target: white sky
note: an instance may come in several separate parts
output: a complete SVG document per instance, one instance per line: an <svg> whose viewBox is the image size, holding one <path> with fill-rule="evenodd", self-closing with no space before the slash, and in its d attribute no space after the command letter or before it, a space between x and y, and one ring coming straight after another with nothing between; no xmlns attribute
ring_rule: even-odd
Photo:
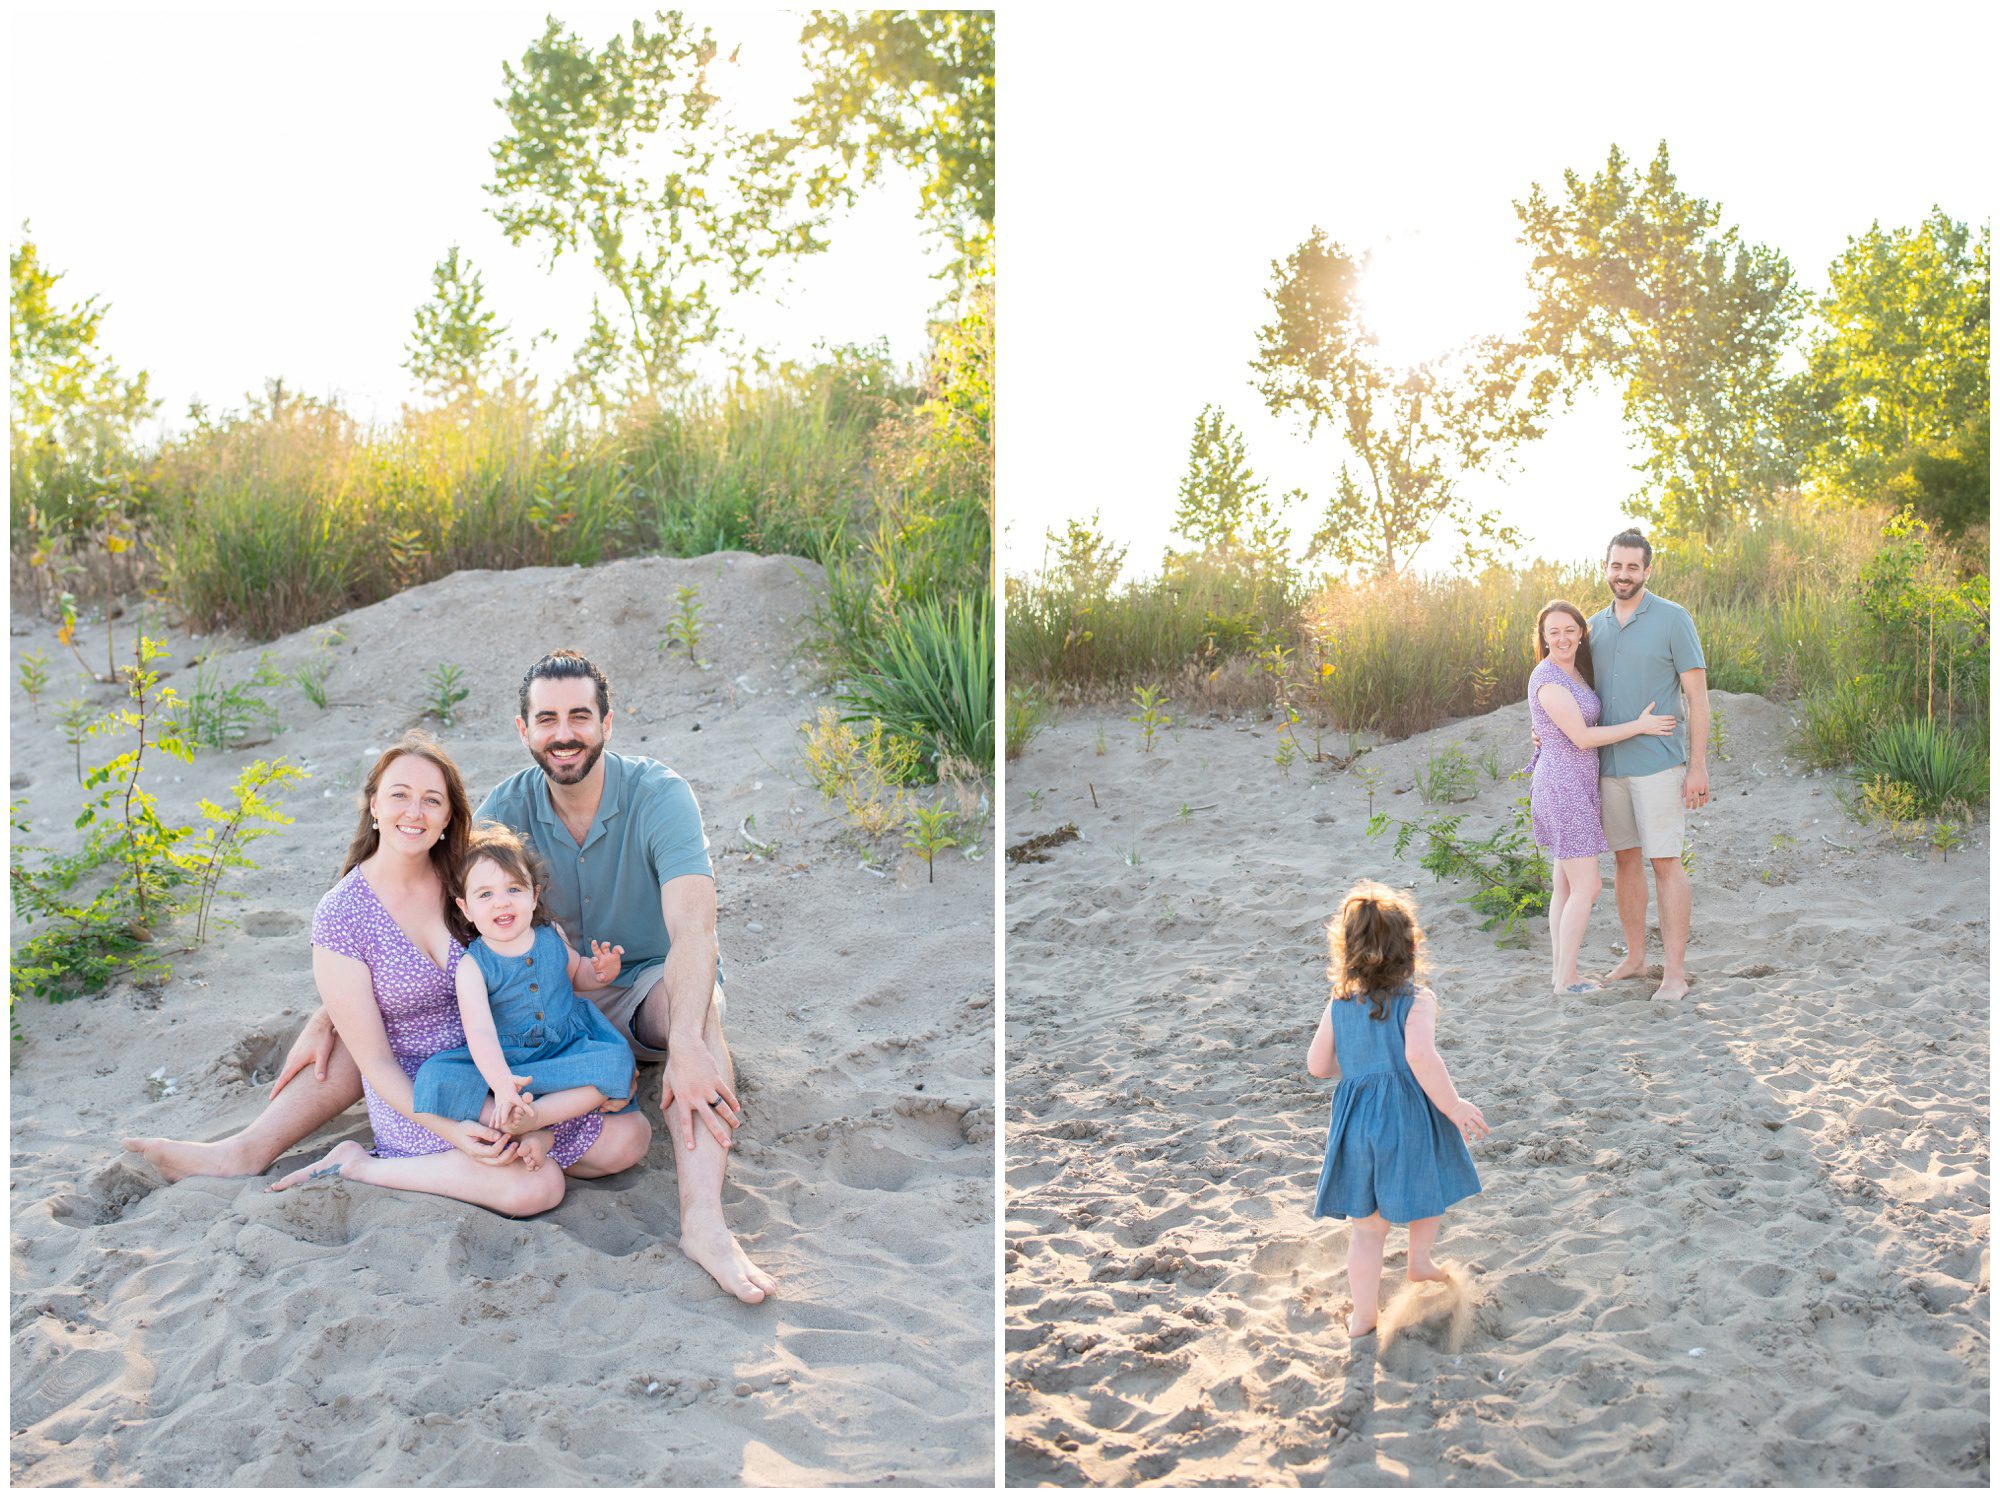
<svg viewBox="0 0 2000 1498"><path fill-rule="evenodd" d="M502 61L518 61L551 12L594 47L657 6L495 3L258 4L13 6L9 16L9 243L25 218L66 302L94 293L111 305L99 338L126 370L148 369L167 425L179 424L191 397L228 409L278 375L295 391L338 398L357 417L389 420L416 391L402 365L416 307L429 298L432 267L455 242L484 275L488 299L520 344L545 327L563 335L536 367L560 374L586 325L592 278L585 261L566 261L549 277L533 244L511 247L487 211L492 146L501 136ZM768 281L724 319L747 346L805 358L816 344L887 339L899 365L923 356L927 315L940 296L935 241L921 233L915 179L901 175L878 186L832 228L833 249L797 263L786 291ZM687 12L713 30L725 56L737 42L745 124L778 123L803 85L796 13L725 6Z"/></svg>
<svg viewBox="0 0 2000 1498"><path fill-rule="evenodd" d="M1615 142L1643 167L1665 137L1682 189L1713 202L1754 241L1775 245L1813 289L1853 233L1919 221L1936 202L1962 221L1987 217L1995 174L1989 90L1959 86L1915 59L1990 57L1993 6L1914 4L1889 12L1736 2L1674 6L1330 5L1310 10L1237 5L1165 28L1130 10L1014 9L1001 17L1001 506L1008 571L1039 568L1045 529L1100 509L1106 530L1131 546L1127 574L1158 568L1196 413L1214 402L1246 433L1251 461L1276 495L1302 485L1315 497L1294 528L1309 535L1331 486L1338 450L1267 414L1249 379L1271 268L1319 226L1346 245L1421 260L1418 320L1451 342L1519 319L1526 263L1511 205L1537 182L1559 191L1564 168L1594 174ZM1566 560L1598 555L1636 489L1614 392L1588 402L1520 454L1515 475L1476 488L1528 534L1530 553ZM1432 546L1418 565L1442 569L1455 547Z"/></svg>

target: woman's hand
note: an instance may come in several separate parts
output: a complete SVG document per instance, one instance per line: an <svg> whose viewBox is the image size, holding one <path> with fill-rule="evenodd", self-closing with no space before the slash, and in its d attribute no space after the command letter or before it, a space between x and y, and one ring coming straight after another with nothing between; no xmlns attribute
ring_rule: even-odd
<svg viewBox="0 0 2000 1498"><path fill-rule="evenodd" d="M1446 1112L1446 1116L1461 1133L1468 1143L1488 1136L1490 1131L1479 1108L1472 1103L1461 1098Z"/></svg>
<svg viewBox="0 0 2000 1498"><path fill-rule="evenodd" d="M1677 726L1677 719L1671 716L1659 715L1653 711L1655 704L1650 702L1645 710L1633 720L1638 736L1667 736L1672 734Z"/></svg>
<svg viewBox="0 0 2000 1498"><path fill-rule="evenodd" d="M455 1148L486 1164L502 1166L513 1163L518 1154L518 1139L501 1129L471 1120L446 1120L434 1130L449 1140Z"/></svg>
<svg viewBox="0 0 2000 1498"><path fill-rule="evenodd" d="M588 962L599 985L606 987L611 985L620 971L623 948L594 940L590 944Z"/></svg>
<svg viewBox="0 0 2000 1498"><path fill-rule="evenodd" d="M291 1079L303 1071L308 1064L313 1065L315 1081L324 1082L337 1037L331 1018L323 1005L311 1017L288 1053L270 1089L269 1098L275 1099Z"/></svg>

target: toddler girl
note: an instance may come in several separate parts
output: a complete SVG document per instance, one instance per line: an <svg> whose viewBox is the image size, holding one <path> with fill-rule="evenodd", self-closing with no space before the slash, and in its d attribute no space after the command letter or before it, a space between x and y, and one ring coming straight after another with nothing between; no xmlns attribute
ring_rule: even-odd
<svg viewBox="0 0 2000 1498"><path fill-rule="evenodd" d="M635 1073L632 1051L597 1009L575 991L608 987L618 975L622 950L593 940L588 961L571 949L556 927L537 923L541 885L534 857L516 834L502 825L486 823L474 830L460 866L463 894L456 903L480 934L458 963L454 981L468 1045L440 1052L423 1062L414 1081L415 1107L421 1113L480 1121L517 1135L530 1169L539 1168L553 1139L552 1125L595 1111L620 1112L634 1093ZM520 1089L533 1083L534 1092L524 1099Z"/></svg>
<svg viewBox="0 0 2000 1498"><path fill-rule="evenodd" d="M1466 1143L1489 1132L1479 1108L1459 1097L1434 1044L1438 1002L1431 990L1415 986L1423 937L1412 901L1378 884L1363 880L1349 892L1329 929L1331 998L1309 1048L1307 1068L1320 1079L1340 1073L1313 1215L1353 1218L1347 1263L1354 1306L1348 1325L1352 1337L1373 1332L1379 1315L1382 1261L1389 1224L1408 1224L1410 1280L1443 1279L1430 1254L1446 1207L1481 1190Z"/></svg>

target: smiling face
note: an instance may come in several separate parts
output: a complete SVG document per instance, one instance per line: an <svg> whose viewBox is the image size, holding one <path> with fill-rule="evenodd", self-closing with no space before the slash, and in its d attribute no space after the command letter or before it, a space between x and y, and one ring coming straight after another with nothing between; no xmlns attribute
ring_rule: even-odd
<svg viewBox="0 0 2000 1498"><path fill-rule="evenodd" d="M516 939L531 928L537 897L536 888L517 873L509 870L493 859L480 857L466 873L464 894L458 905L480 934L490 942L503 943Z"/></svg>
<svg viewBox="0 0 2000 1498"><path fill-rule="evenodd" d="M610 729L610 714L599 715L595 684L586 678L535 679L527 693L528 717L516 721L525 747L554 784L574 785L586 778L598 764Z"/></svg>
<svg viewBox="0 0 2000 1498"><path fill-rule="evenodd" d="M1605 579L1613 594L1619 601L1630 601L1645 587L1651 569L1641 548L1633 546L1614 546L1609 551L1605 565Z"/></svg>
<svg viewBox="0 0 2000 1498"><path fill-rule="evenodd" d="M1573 615L1564 610L1551 610L1544 618L1542 624L1542 641L1545 653L1566 668L1573 664L1579 646L1584 636L1584 628Z"/></svg>
<svg viewBox="0 0 2000 1498"><path fill-rule="evenodd" d="M380 775L374 795L369 800L369 815L379 828L381 848L414 856L429 854L451 821L445 774L438 765L420 755L404 754L393 760Z"/></svg>

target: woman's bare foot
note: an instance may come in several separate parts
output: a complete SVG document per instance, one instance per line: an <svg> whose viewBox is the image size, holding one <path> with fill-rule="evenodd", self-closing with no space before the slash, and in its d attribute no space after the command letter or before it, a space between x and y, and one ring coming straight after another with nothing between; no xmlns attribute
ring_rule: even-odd
<svg viewBox="0 0 2000 1498"><path fill-rule="evenodd" d="M1601 981L1605 983L1619 982L1646 975L1647 969L1643 956L1635 957L1629 955L1611 970L1603 975Z"/></svg>
<svg viewBox="0 0 2000 1498"><path fill-rule="evenodd" d="M358 1142L349 1140L338 1144L319 1162L292 1172L265 1189L270 1192L280 1192L309 1180L329 1176L345 1177L350 1166L367 1157L368 1153Z"/></svg>
<svg viewBox="0 0 2000 1498"><path fill-rule="evenodd" d="M686 1225L679 1243L684 1253L707 1272L721 1287L740 1300L754 1305L777 1290L776 1279L755 1265L723 1224L718 1222Z"/></svg>
<svg viewBox="0 0 2000 1498"><path fill-rule="evenodd" d="M133 1137L122 1140L124 1150L139 1154L171 1183L193 1176L236 1176L261 1174L271 1162L253 1156L240 1145L228 1140L204 1143L153 1137Z"/></svg>

